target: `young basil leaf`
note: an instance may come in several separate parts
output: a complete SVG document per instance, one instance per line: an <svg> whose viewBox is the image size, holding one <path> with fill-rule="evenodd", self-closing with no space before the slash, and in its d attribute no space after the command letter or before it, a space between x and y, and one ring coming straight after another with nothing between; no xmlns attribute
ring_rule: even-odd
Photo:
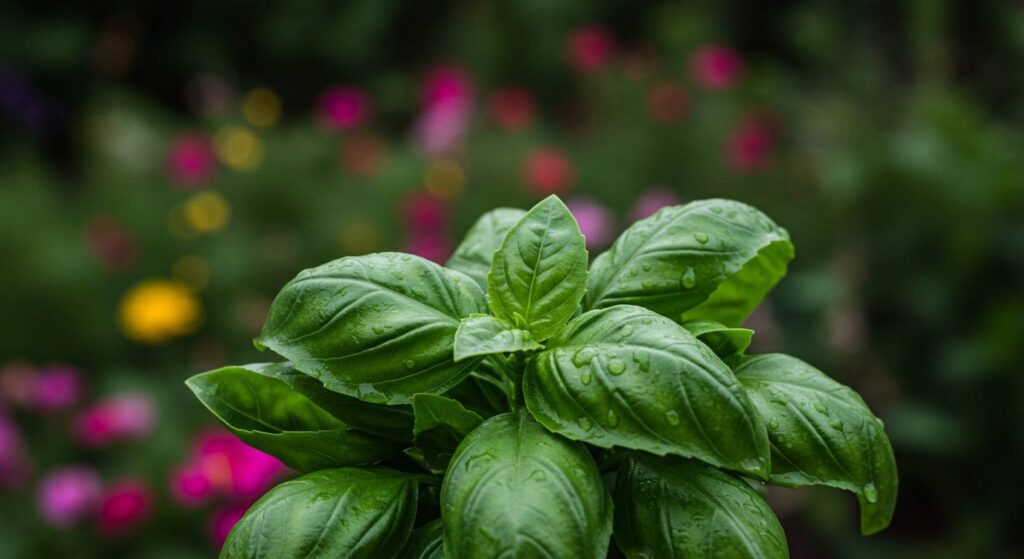
<svg viewBox="0 0 1024 559"><path fill-rule="evenodd" d="M269 317L257 344L269 348L291 360L298 369L317 378L329 389L373 403L406 404L415 393L442 392L461 381L477 364L472 361L453 363L453 339L462 317L486 311L486 301L478 286L468 277L415 256L393 253L343 258L303 272L283 288L271 306Z"/></svg>
<svg viewBox="0 0 1024 559"><path fill-rule="evenodd" d="M616 543L628 557L655 557L661 559L700 557L787 559L789 555L785 534L774 513L761 496L747 483L709 466L691 460L670 460L637 454L625 459L619 470L614 493L615 511L614 527Z"/></svg>
<svg viewBox="0 0 1024 559"><path fill-rule="evenodd" d="M328 390L320 381L295 369L290 363L246 365L246 369L283 381L294 390L305 396L315 404L348 425L396 441L411 442L413 434L413 414L410 406L386 406L364 402L358 399Z"/></svg>
<svg viewBox="0 0 1024 559"><path fill-rule="evenodd" d="M230 532L219 557L223 559L257 559L330 558L340 557L372 559L395 556L403 546L412 529L417 507L417 477L384 468L341 468L311 473L278 485L255 503Z"/></svg>
<svg viewBox="0 0 1024 559"><path fill-rule="evenodd" d="M527 213L520 209L498 208L481 216L470 229L445 266L461 272L475 280L482 289L487 289L487 275L490 269L494 254L499 248L507 233Z"/></svg>
<svg viewBox="0 0 1024 559"><path fill-rule="evenodd" d="M889 525L895 507L898 481L894 454L882 425L857 393L799 359L781 354L766 354L745 359L734 371L767 423L772 450L772 483L789 486L823 485L848 490L857 493L861 511L861 529L864 534L876 533Z"/></svg>
<svg viewBox="0 0 1024 559"><path fill-rule="evenodd" d="M600 474L591 456L583 446L551 433L531 419L527 413L498 415L486 421L464 439L453 458L442 488L441 502L446 556L452 559L467 559L501 557L541 557L604 558L608 548L611 529L611 501Z"/></svg>
<svg viewBox="0 0 1024 559"><path fill-rule="evenodd" d="M587 254L584 238L571 212L556 196L550 196L531 209L508 233L494 257L488 277L488 293L493 314L518 328L527 329L536 341L542 341L555 334L576 311L586 290L587 278Z"/></svg>
<svg viewBox="0 0 1024 559"><path fill-rule="evenodd" d="M515 328L501 320L489 315L472 315L462 320L456 334L454 344L454 358L457 363L469 358L500 353L508 353L520 351L532 351L543 348L542 345L533 340L529 331Z"/></svg>
<svg viewBox="0 0 1024 559"><path fill-rule="evenodd" d="M523 384L527 407L544 426L565 436L605 448L616 446L644 451L659 455L672 454L694 458L766 479L769 471L769 450L765 424L730 369L703 344L681 326L644 308L624 305L584 313L548 343L546 350L537 354L526 372Z"/></svg>
<svg viewBox="0 0 1024 559"><path fill-rule="evenodd" d="M415 444L422 451L424 460L433 470L445 470L453 453L465 436L479 425L484 420L477 414L468 410L456 400L433 394L418 394L413 397L412 406L415 416Z"/></svg>
<svg viewBox="0 0 1024 559"><path fill-rule="evenodd" d="M718 322L707 320L693 320L682 323L684 327L711 349L717 355L723 359L735 355L743 354L750 345L754 331L744 328L728 327Z"/></svg>
<svg viewBox="0 0 1024 559"><path fill-rule="evenodd" d="M583 303L584 309L602 308L620 304L639 305L674 319L682 315L685 320L709 319L731 326L738 326L782 277L794 252L787 233L756 209L738 202L714 199L662 209L652 216L636 223L624 232L608 251L596 258L591 268L587 295Z"/></svg>
<svg viewBox="0 0 1024 559"><path fill-rule="evenodd" d="M400 445L382 440L367 433L352 429L317 406L283 382L256 372L246 367L235 366L224 368L193 376L186 383L201 402L234 434L245 443L276 457L289 466L300 471L309 471L340 466L368 464L396 455L401 449Z"/></svg>
<svg viewBox="0 0 1024 559"><path fill-rule="evenodd" d="M403 559L444 559L443 538L443 522L439 519L430 522L421 527L414 530L408 540L405 547L399 556Z"/></svg>

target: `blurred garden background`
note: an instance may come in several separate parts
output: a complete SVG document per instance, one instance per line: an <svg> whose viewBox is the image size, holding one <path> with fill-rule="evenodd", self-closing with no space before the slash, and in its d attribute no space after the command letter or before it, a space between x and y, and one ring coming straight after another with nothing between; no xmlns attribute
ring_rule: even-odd
<svg viewBox="0 0 1024 559"><path fill-rule="evenodd" d="M892 437L901 475L899 502L891 528L869 539L858 536L854 497L830 490L770 491L796 558L1024 557L1024 374L1024 50L1024 4L1009 0L592 2L556 0L412 2L399 0L146 2L46 0L0 0L0 547L0 557L211 557L244 508L289 471L215 427L182 383L189 375L225 364L267 360L251 346L277 290L300 270L348 254L401 249L441 262L480 213L496 206L526 207L552 192L563 197L577 216L593 255L607 246L624 226L664 205L711 197L734 198L755 205L788 229L798 250L789 275L751 319L755 350L798 354L863 394Z"/></svg>

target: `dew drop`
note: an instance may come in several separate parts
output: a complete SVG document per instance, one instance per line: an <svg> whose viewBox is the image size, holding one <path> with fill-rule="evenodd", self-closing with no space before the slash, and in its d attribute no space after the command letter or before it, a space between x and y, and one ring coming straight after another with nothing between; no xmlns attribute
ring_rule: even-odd
<svg viewBox="0 0 1024 559"><path fill-rule="evenodd" d="M876 503L878 499L878 491L876 486L872 483L867 483L863 488L863 494L865 499L870 503Z"/></svg>
<svg viewBox="0 0 1024 559"><path fill-rule="evenodd" d="M406 359L408 360L403 361L403 366L407 369L412 369L416 366L416 362L415 361L411 359Z"/></svg>
<svg viewBox="0 0 1024 559"><path fill-rule="evenodd" d="M592 381L592 376L590 372L583 372L580 376L580 382L585 385L589 385Z"/></svg>
<svg viewBox="0 0 1024 559"><path fill-rule="evenodd" d="M696 284L696 276L695 272L692 267L688 267L683 274L681 278L682 286L686 289L692 289Z"/></svg>
<svg viewBox="0 0 1024 559"><path fill-rule="evenodd" d="M679 425L680 421L679 416L677 412L673 410L668 410L670 411L665 412L665 417L668 423L674 426Z"/></svg>
<svg viewBox="0 0 1024 559"><path fill-rule="evenodd" d="M642 283L642 287L645 289L653 289L655 286L655 282L651 280L646 280Z"/></svg>
<svg viewBox="0 0 1024 559"><path fill-rule="evenodd" d="M374 333L380 335L384 333L386 329L382 326L378 325L373 327L373 329Z"/></svg>
<svg viewBox="0 0 1024 559"><path fill-rule="evenodd" d="M620 375L624 373L626 369L626 364L621 360L617 358L612 358L608 364L608 368L609 372L613 375Z"/></svg>
<svg viewBox="0 0 1024 559"><path fill-rule="evenodd" d="M650 356L647 352L639 350L635 350L633 354L633 360L638 366L641 372L648 372L650 369Z"/></svg>
<svg viewBox="0 0 1024 559"><path fill-rule="evenodd" d="M646 272L650 272L652 268L651 264L647 262L646 262L642 264L642 270Z"/></svg>
<svg viewBox="0 0 1024 559"><path fill-rule="evenodd" d="M708 242L709 238L708 234L701 232L695 232L694 237L697 242L704 244Z"/></svg>
<svg viewBox="0 0 1024 559"><path fill-rule="evenodd" d="M768 427L772 429L778 429L779 427L779 422L777 418L773 417L771 418L770 418L768 423Z"/></svg>
<svg viewBox="0 0 1024 559"><path fill-rule="evenodd" d="M578 368L588 365L593 359L597 352L592 348L582 348L573 355L572 360L573 364Z"/></svg>
<svg viewBox="0 0 1024 559"><path fill-rule="evenodd" d="M721 214L723 210L722 209L720 206L713 206L712 208L711 206L711 211L716 214Z"/></svg>
<svg viewBox="0 0 1024 559"><path fill-rule="evenodd" d="M627 337L633 334L634 330L635 329L631 326L627 325L628 326L623 327L621 331L622 336Z"/></svg>
<svg viewBox="0 0 1024 559"><path fill-rule="evenodd" d="M588 431L592 428L592 422L589 418L585 417L580 417L578 420L579 425L583 430Z"/></svg>
<svg viewBox="0 0 1024 559"><path fill-rule="evenodd" d="M527 480L532 480L540 482L547 480L547 474L544 470L538 469L532 471L530 475L528 476Z"/></svg>
<svg viewBox="0 0 1024 559"><path fill-rule="evenodd" d="M837 420L831 422L830 424L832 428L838 431L843 431L844 429L844 425L843 421L837 419Z"/></svg>
<svg viewBox="0 0 1024 559"><path fill-rule="evenodd" d="M614 427L617 426L619 421L617 416L613 410L608 410L607 417L607 422L610 427Z"/></svg>

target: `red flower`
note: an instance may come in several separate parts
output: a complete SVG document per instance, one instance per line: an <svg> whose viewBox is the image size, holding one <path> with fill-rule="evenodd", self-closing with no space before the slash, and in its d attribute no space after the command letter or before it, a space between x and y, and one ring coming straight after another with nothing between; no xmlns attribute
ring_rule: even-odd
<svg viewBox="0 0 1024 559"><path fill-rule="evenodd" d="M533 122L535 115L535 101L529 90L519 87L507 87L497 91L491 99L491 111L494 119L500 127L509 130L519 130L529 127Z"/></svg>
<svg viewBox="0 0 1024 559"><path fill-rule="evenodd" d="M132 531L144 522L148 517L151 510L152 498L149 488L142 481L125 480L116 483L105 490L100 502L98 521L98 528L100 532L109 535L116 535Z"/></svg>
<svg viewBox="0 0 1024 559"><path fill-rule="evenodd" d="M724 156L727 164L733 169L742 173L751 173L761 170L769 165L774 154L777 138L776 127L767 119L763 117L747 117L728 135L724 149Z"/></svg>
<svg viewBox="0 0 1024 559"><path fill-rule="evenodd" d="M566 40L566 54L571 65L580 71L597 71L607 66L614 51L614 40L610 32L602 26L588 26L573 31Z"/></svg>
<svg viewBox="0 0 1024 559"><path fill-rule="evenodd" d="M575 173L572 161L564 152L556 148L542 148L530 153L524 161L522 167L522 175L527 189L534 194L543 195L563 193L571 187L575 179Z"/></svg>
<svg viewBox="0 0 1024 559"><path fill-rule="evenodd" d="M690 63L692 75L698 84L707 89L716 90L723 90L733 88L744 76L744 63L738 52L726 46L712 44L701 47L691 57Z"/></svg>

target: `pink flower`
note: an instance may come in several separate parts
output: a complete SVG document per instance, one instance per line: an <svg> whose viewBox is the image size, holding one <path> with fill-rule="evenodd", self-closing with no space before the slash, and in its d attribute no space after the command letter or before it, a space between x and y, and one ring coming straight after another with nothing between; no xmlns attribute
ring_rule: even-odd
<svg viewBox="0 0 1024 559"><path fill-rule="evenodd" d="M776 144L776 133L775 126L765 118L757 117L747 117L728 135L724 148L724 156L727 164L733 169L742 173L752 173L763 169L770 164Z"/></svg>
<svg viewBox="0 0 1024 559"><path fill-rule="evenodd" d="M507 87L496 91L491 100L491 112L494 119L501 128L508 130L519 130L529 127L533 122L536 110L534 98L528 89L517 87Z"/></svg>
<svg viewBox="0 0 1024 559"><path fill-rule="evenodd" d="M689 111L690 105L689 98L685 89L676 82L663 82L652 87L647 94L647 105L648 111L654 120L666 124L679 122L685 118Z"/></svg>
<svg viewBox="0 0 1024 559"><path fill-rule="evenodd" d="M117 535L132 531L141 525L148 517L152 507L152 498L150 490L143 482L136 480L122 480L112 485L105 490L101 498L98 514L98 530L102 533L108 535Z"/></svg>
<svg viewBox="0 0 1024 559"><path fill-rule="evenodd" d="M79 443L88 446L103 446L118 440L145 438L152 430L156 420L156 412L155 405L149 397L143 394L122 394L100 401L79 415L74 422L74 432Z"/></svg>
<svg viewBox="0 0 1024 559"><path fill-rule="evenodd" d="M214 515L211 519L211 530L213 539L218 549L222 547L231 530L238 521L242 518L250 505L239 505L235 504L219 510Z"/></svg>
<svg viewBox="0 0 1024 559"><path fill-rule="evenodd" d="M71 407L79 401L83 389L81 376L78 370L68 366L54 365L40 369L34 377L32 394L29 404L36 409L44 411L59 411Z"/></svg>
<svg viewBox="0 0 1024 559"><path fill-rule="evenodd" d="M115 271L124 271L130 269L134 264L138 255L138 248L135 239L119 220L109 215L97 215L92 217L87 221L84 232L87 247L90 253L108 269Z"/></svg>
<svg viewBox="0 0 1024 559"><path fill-rule="evenodd" d="M196 506L204 502L213 494L214 488L210 479L203 470L201 464L195 462L189 463L175 471L172 475L171 484L171 494L180 503L189 507Z"/></svg>
<svg viewBox="0 0 1024 559"><path fill-rule="evenodd" d="M18 427L4 411L0 408L0 488L6 488L19 486L26 480L30 466L23 439Z"/></svg>
<svg viewBox="0 0 1024 559"><path fill-rule="evenodd" d="M198 461L204 474L218 490L240 497L257 497L270 488L281 474L286 471L285 466L277 459L245 444L227 432L215 432L201 438L198 445Z"/></svg>
<svg viewBox="0 0 1024 559"><path fill-rule="evenodd" d="M416 233L433 234L440 234L444 229L448 220L448 208L443 202L423 191L415 191L404 197L401 205L400 218L410 230Z"/></svg>
<svg viewBox="0 0 1024 559"><path fill-rule="evenodd" d="M168 149L166 159L167 171L172 180L184 187L192 187L208 181L213 178L217 170L217 160L211 143L205 136L193 133L181 135L173 140Z"/></svg>
<svg viewBox="0 0 1024 559"><path fill-rule="evenodd" d="M534 194L543 195L563 193L571 187L575 179L575 173L572 161L564 152L557 148L543 148L534 151L527 156L522 165L522 175L527 189Z"/></svg>
<svg viewBox="0 0 1024 559"><path fill-rule="evenodd" d="M369 119L371 111L371 105L368 96L361 90L351 87L333 87L322 93L317 104L317 111L320 122L329 129L336 130L346 130L358 127L366 123Z"/></svg>
<svg viewBox="0 0 1024 559"><path fill-rule="evenodd" d="M425 153L432 156L439 156L457 149L461 144L468 130L473 108L473 88L469 74L460 68L452 66L443 66L432 71L425 77L422 96L423 102L423 111L414 125L413 136L415 144Z"/></svg>
<svg viewBox="0 0 1024 559"><path fill-rule="evenodd" d="M84 466L72 466L52 471L45 475L40 484L37 496L37 505L42 518L51 525L62 528L69 527L93 512L101 491L101 483L98 474L91 468Z"/></svg>
<svg viewBox="0 0 1024 559"><path fill-rule="evenodd" d="M611 34L606 28L598 26L590 26L574 30L566 39L566 54L571 65L580 71L595 71L604 68L609 62L614 50L614 40Z"/></svg>
<svg viewBox="0 0 1024 559"><path fill-rule="evenodd" d="M611 242L614 232L614 219L606 207L589 198L582 197L572 199L567 202L567 206L574 215L585 238L586 246L589 249L605 247Z"/></svg>
<svg viewBox="0 0 1024 559"><path fill-rule="evenodd" d="M667 189L660 188L645 191L636 201L631 215L634 220L638 220L650 216L663 207L668 206L676 205L680 203L678 195Z"/></svg>
<svg viewBox="0 0 1024 559"><path fill-rule="evenodd" d="M691 72L697 83L706 89L715 90L723 90L732 88L744 77L744 63L739 54L731 48L726 46L711 44L702 47L692 54L690 62Z"/></svg>
<svg viewBox="0 0 1024 559"><path fill-rule="evenodd" d="M447 260L451 253L453 248L451 243L446 237L436 234L413 234L406 242L401 251L419 256L437 263L442 263Z"/></svg>

